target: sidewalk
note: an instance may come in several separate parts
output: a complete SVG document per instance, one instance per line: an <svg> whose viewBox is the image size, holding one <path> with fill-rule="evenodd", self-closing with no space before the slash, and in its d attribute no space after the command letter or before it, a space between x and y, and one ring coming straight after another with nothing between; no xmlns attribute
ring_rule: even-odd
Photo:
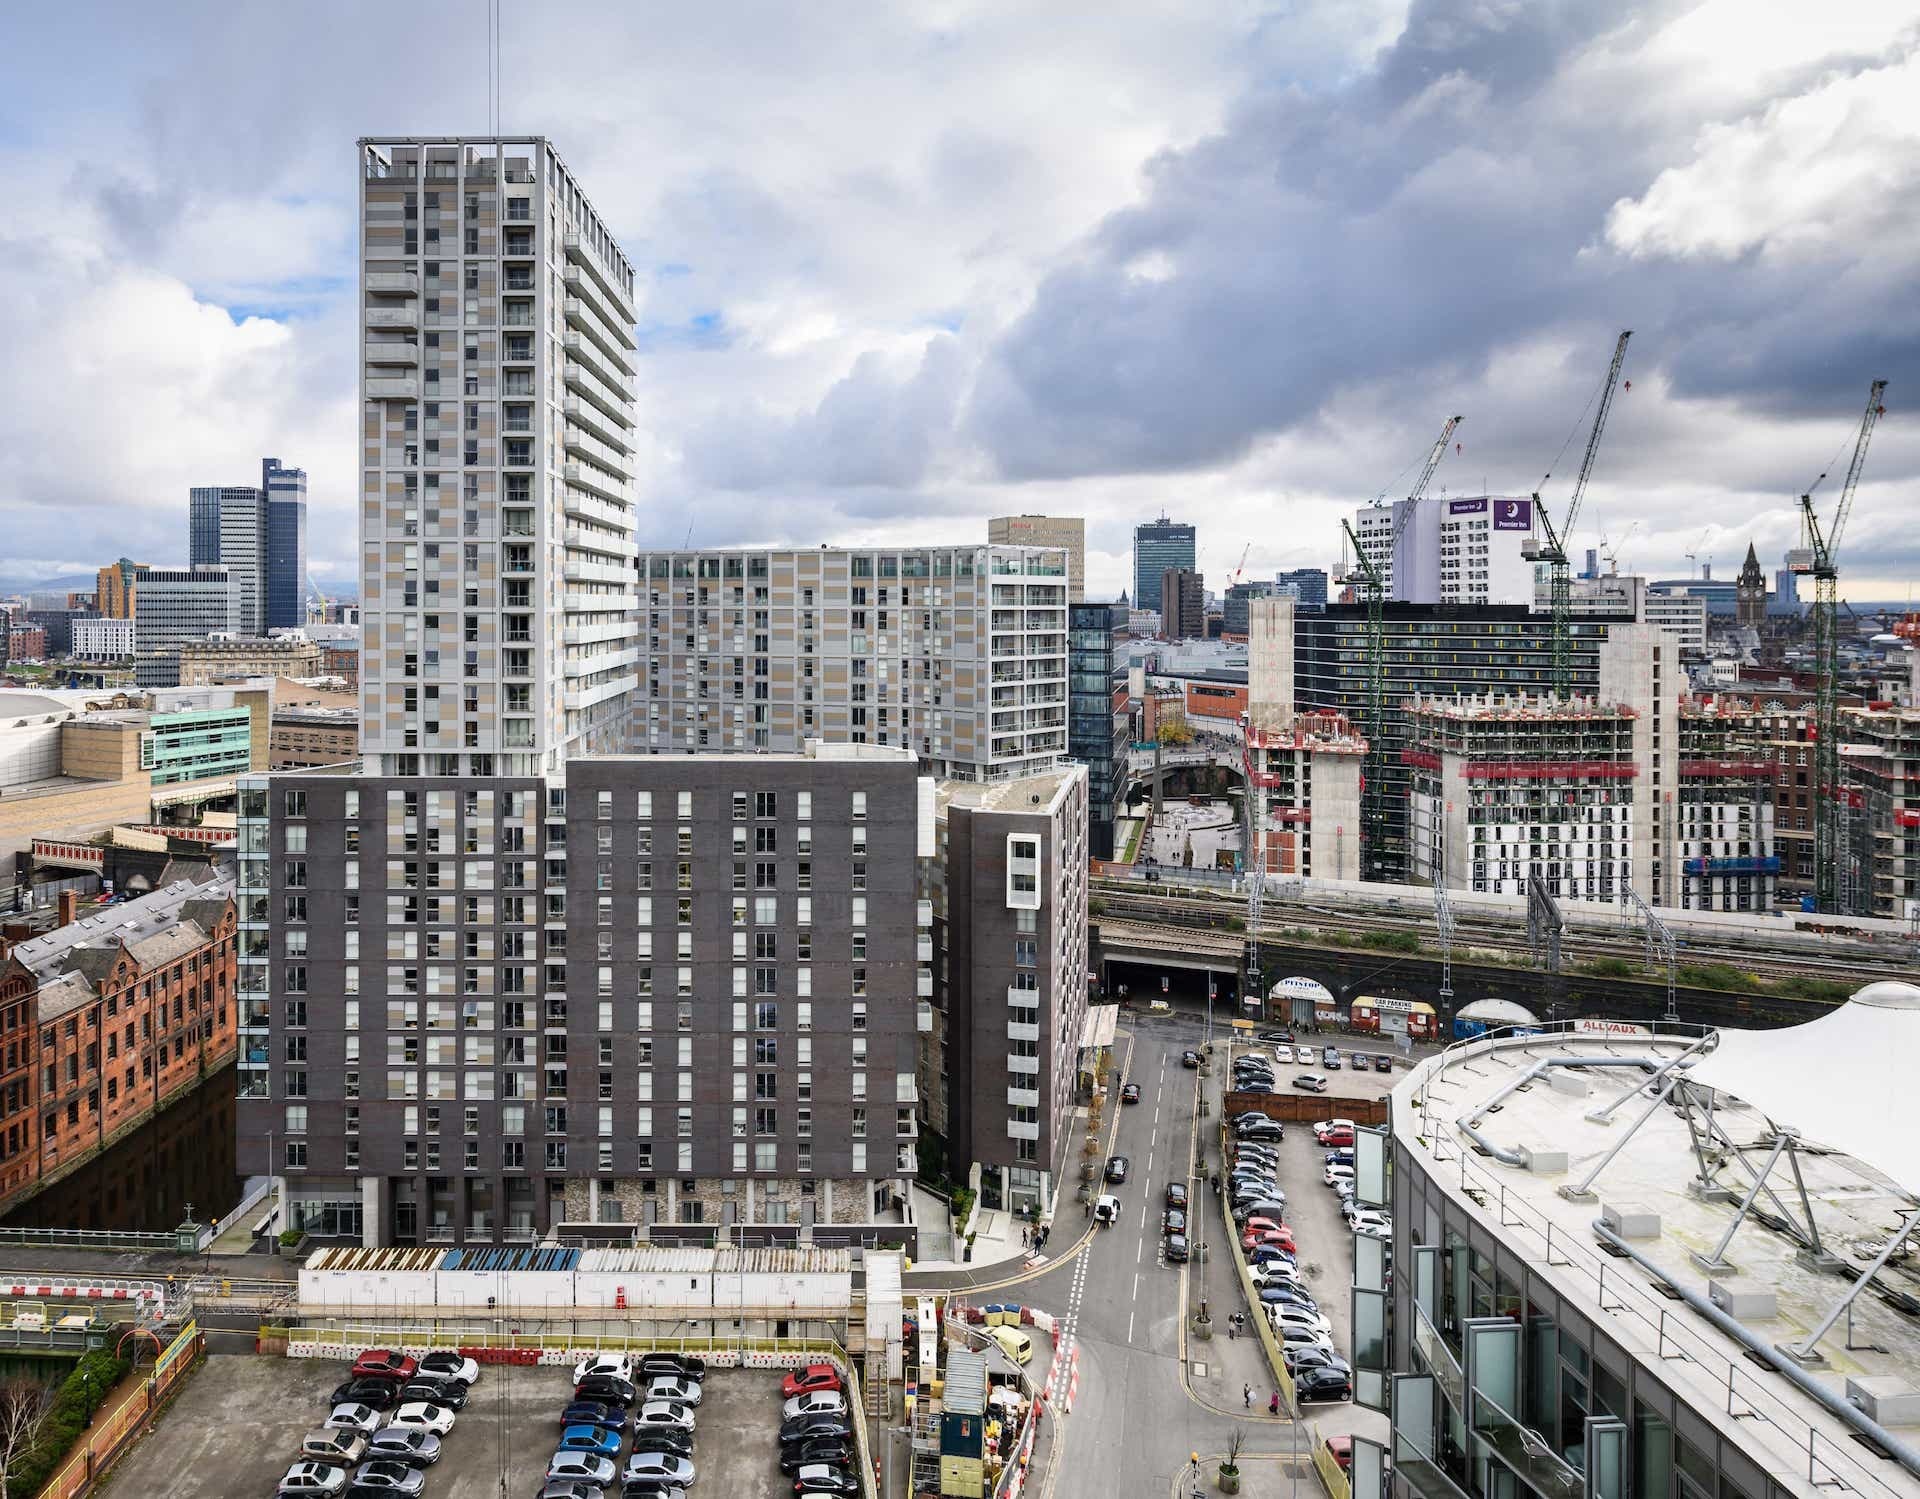
<svg viewBox="0 0 1920 1499"><path fill-rule="evenodd" d="M949 1214L946 1200L915 1184L913 1201L916 1220L920 1227L920 1255L913 1262L913 1272L994 1272L989 1278L1001 1278L1011 1270L1021 1267L1030 1252L1030 1243L1023 1237L1028 1225L1007 1210L980 1208L974 1215L974 1240L970 1257L963 1257L963 1246L947 1228Z"/></svg>

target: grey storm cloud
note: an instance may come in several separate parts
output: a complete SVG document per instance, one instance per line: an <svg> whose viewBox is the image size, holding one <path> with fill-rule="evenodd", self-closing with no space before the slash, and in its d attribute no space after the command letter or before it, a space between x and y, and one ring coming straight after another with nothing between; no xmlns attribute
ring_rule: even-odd
<svg viewBox="0 0 1920 1499"><path fill-rule="evenodd" d="M1789 411L1877 374L1920 383L1920 248L1910 235L1798 257L1631 256L1607 243L1608 211L1688 155L1700 121L1628 105L1670 79L1625 65L1574 71L1583 48L1626 56L1676 5L1633 16L1593 5L1420 0L1400 37L1351 83L1323 92L1290 85L1248 93L1215 136L1153 162L1140 203L1109 216L1072 259L1041 281L1031 304L986 356L964 425L1008 478L1188 469L1234 461L1257 440L1335 410L1363 383L1439 410L1450 384L1483 376L1490 360L1517 342L1559 330L1604 350L1608 328L1637 327L1636 364L1663 370L1675 396L1729 396L1758 410ZM1920 220L1920 184L1911 173L1870 190L1897 194L1874 218Z"/></svg>

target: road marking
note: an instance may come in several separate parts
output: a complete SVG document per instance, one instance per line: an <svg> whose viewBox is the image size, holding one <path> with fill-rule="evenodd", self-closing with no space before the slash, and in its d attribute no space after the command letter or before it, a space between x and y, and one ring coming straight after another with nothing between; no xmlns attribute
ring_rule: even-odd
<svg viewBox="0 0 1920 1499"><path fill-rule="evenodd" d="M1144 1246L1144 1238L1136 1245L1136 1265L1141 1262Z"/></svg>

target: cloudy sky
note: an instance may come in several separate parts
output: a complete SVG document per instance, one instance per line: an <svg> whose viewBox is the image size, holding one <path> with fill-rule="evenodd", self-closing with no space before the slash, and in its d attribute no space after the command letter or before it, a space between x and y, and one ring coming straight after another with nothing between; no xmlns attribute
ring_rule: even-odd
<svg viewBox="0 0 1920 1499"><path fill-rule="evenodd" d="M1467 417L1435 490L1567 493L1585 434L1573 435L1621 327L1634 328L1627 373L1573 546L1618 543L1623 568L1684 575L1689 551L1730 574L1752 538L1771 568L1796 534L1792 497L1849 450L1870 377L1893 382L1842 559L1854 597L1904 598L1920 567L1920 29L1911 0L1669 0L1637 5L1516 0L1157 0L651 4L505 6L503 127L554 139L641 271L642 539L652 542L959 540L1007 510L1085 514L1095 592L1124 586L1131 525L1160 511L1197 522L1208 580L1336 560L1341 509L1399 487L1449 413ZM9 184L0 310L0 578L88 571L112 555L183 559L190 483L253 482L263 453L310 470L315 574L347 578L353 566L355 137L485 131L487 3L72 3L11 13L0 53L0 166Z"/></svg>

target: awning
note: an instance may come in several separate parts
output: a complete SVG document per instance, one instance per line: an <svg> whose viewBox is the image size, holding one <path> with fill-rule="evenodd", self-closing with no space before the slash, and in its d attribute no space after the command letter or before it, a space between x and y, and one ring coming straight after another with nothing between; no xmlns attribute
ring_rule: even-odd
<svg viewBox="0 0 1920 1499"><path fill-rule="evenodd" d="M162 807L191 804L230 797L237 795L237 783L230 779L187 783L175 789L155 789L151 796L151 805L156 810Z"/></svg>
<svg viewBox="0 0 1920 1499"><path fill-rule="evenodd" d="M1795 1130L1811 1141L1840 1151L1869 1166L1905 1191L1920 1195L1920 1092L1913 1084L1913 1058L1920 1053L1920 986L1889 981L1867 985L1845 1004L1803 1025L1765 1031L1721 1029L1716 1046L1688 1070L1689 1080L1738 1096L1779 1126Z"/></svg>
<svg viewBox="0 0 1920 1499"><path fill-rule="evenodd" d="M1085 1016L1079 1045L1083 1049L1110 1048L1115 1043L1119 1006L1112 1004L1097 1004L1088 1006Z"/></svg>

